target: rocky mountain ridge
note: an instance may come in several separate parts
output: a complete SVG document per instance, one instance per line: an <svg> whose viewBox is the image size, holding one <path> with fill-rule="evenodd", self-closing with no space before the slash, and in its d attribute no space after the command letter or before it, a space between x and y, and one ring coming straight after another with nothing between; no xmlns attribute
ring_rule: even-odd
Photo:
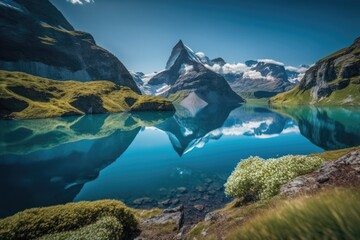
<svg viewBox="0 0 360 240"><path fill-rule="evenodd" d="M1 0L0 3L0 46L2 50L0 52L0 69L5 70L23 72L42 77L59 80L75 80L80 81L103 80L109 80L119 85L126 86L138 93L140 92L127 69L114 55L97 45L93 37L88 33L76 31L60 12L47 0Z"/></svg>
<svg viewBox="0 0 360 240"><path fill-rule="evenodd" d="M360 38L357 38L350 46L340 50L320 60L306 72L298 87L282 94L280 94L271 99L271 103L276 104L314 104L337 105L360 105Z"/></svg>

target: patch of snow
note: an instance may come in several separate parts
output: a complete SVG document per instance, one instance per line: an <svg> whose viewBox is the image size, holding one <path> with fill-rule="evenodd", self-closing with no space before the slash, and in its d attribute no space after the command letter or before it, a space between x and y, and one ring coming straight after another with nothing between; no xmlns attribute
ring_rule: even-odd
<svg viewBox="0 0 360 240"><path fill-rule="evenodd" d="M186 64L182 64L180 69L179 70L179 74L182 76L184 76L188 74L192 71L194 67L191 65Z"/></svg>
<svg viewBox="0 0 360 240"><path fill-rule="evenodd" d="M170 89L171 87L171 86L164 83L156 85L149 85L147 84L142 87L142 89L146 95L156 95L154 96L160 95L164 93Z"/></svg>
<svg viewBox="0 0 360 240"><path fill-rule="evenodd" d="M211 61L210 60L205 54L206 53L200 52L198 52L194 54L196 54L196 55L200 60L203 64L211 65Z"/></svg>
<svg viewBox="0 0 360 240"><path fill-rule="evenodd" d="M187 50L188 53L191 59L197 62L202 63L201 60L195 53L191 48L185 45L184 45L186 50Z"/></svg>
<svg viewBox="0 0 360 240"><path fill-rule="evenodd" d="M181 101L180 105L181 105L187 109L192 115L192 116L196 116L197 112L201 110L203 108L209 104L203 100L199 97L197 95L195 92L191 92L186 98Z"/></svg>
<svg viewBox="0 0 360 240"><path fill-rule="evenodd" d="M259 59L256 61L260 62L273 64L281 66L284 66L284 63L276 61L272 59Z"/></svg>

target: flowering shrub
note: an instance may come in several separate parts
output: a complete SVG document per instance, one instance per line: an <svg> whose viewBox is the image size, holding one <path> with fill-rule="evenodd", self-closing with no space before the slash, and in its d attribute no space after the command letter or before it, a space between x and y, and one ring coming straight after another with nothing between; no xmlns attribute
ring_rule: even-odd
<svg viewBox="0 0 360 240"><path fill-rule="evenodd" d="M290 155L274 159L265 160L259 157L250 157L240 162L230 176L225 185L225 191L226 195L234 197L241 197L247 195L252 195L261 198L268 198L276 195L279 191L281 186L297 176L309 173L319 168L323 164L324 160L318 157L314 157L297 155Z"/></svg>

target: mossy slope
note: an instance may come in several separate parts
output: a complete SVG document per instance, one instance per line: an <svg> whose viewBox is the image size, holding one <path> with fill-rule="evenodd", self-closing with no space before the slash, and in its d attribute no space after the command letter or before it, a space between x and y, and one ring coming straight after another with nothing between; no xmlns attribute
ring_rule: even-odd
<svg viewBox="0 0 360 240"><path fill-rule="evenodd" d="M138 222L134 214L134 211L127 207L121 202L113 200L100 200L102 201L89 202L67 203L69 204L40 208L34 208L23 211L9 217L0 220L0 239L35 239L50 234L54 234L64 232L73 231L94 224L100 225L99 220L105 217L113 217L109 222L117 221L123 228L119 227L119 237L124 237L137 231L138 227ZM83 229L82 231L88 232L90 229Z"/></svg>
<svg viewBox="0 0 360 240"><path fill-rule="evenodd" d="M158 111L162 111L175 110L170 101L154 96L145 96L139 95L127 87L119 86L109 81L95 81L87 82L50 80L19 72L0 71L0 118L42 118L93 113L119 112L140 111L149 111L153 110Z"/></svg>

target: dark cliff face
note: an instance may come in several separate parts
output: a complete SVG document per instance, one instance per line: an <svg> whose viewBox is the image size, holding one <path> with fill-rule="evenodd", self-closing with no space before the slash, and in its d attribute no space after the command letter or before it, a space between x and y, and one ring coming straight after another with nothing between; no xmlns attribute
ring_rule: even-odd
<svg viewBox="0 0 360 240"><path fill-rule="evenodd" d="M207 68L203 65L200 59L196 56L192 50L187 47L180 41L173 49L165 70L154 76L148 83L151 85L164 84L164 83L170 86L169 90L162 94L162 96L168 97L178 92L184 92L188 95L194 93L192 96L198 100L191 99L190 102L197 101L202 101L208 104L211 103L229 103L236 104L244 102L242 98L234 92L223 77Z"/></svg>
<svg viewBox="0 0 360 240"><path fill-rule="evenodd" d="M360 67L360 38L357 38L351 46L343 49L319 61L307 71L299 86L299 91L305 91L310 89L311 93L311 96L315 101L330 96L334 91L343 89L352 84L359 85Z"/></svg>
<svg viewBox="0 0 360 240"><path fill-rule="evenodd" d="M5 70L25 72L31 74L52 79L65 80L71 79L80 81L101 80L108 80L120 85L127 86L139 93L140 92L127 69L124 66L114 55L102 48L96 45L95 40L90 34L74 30L72 26L56 8L47 0L13 0L10 5L0 5L0 45L1 49L0 54L0 68Z"/></svg>

